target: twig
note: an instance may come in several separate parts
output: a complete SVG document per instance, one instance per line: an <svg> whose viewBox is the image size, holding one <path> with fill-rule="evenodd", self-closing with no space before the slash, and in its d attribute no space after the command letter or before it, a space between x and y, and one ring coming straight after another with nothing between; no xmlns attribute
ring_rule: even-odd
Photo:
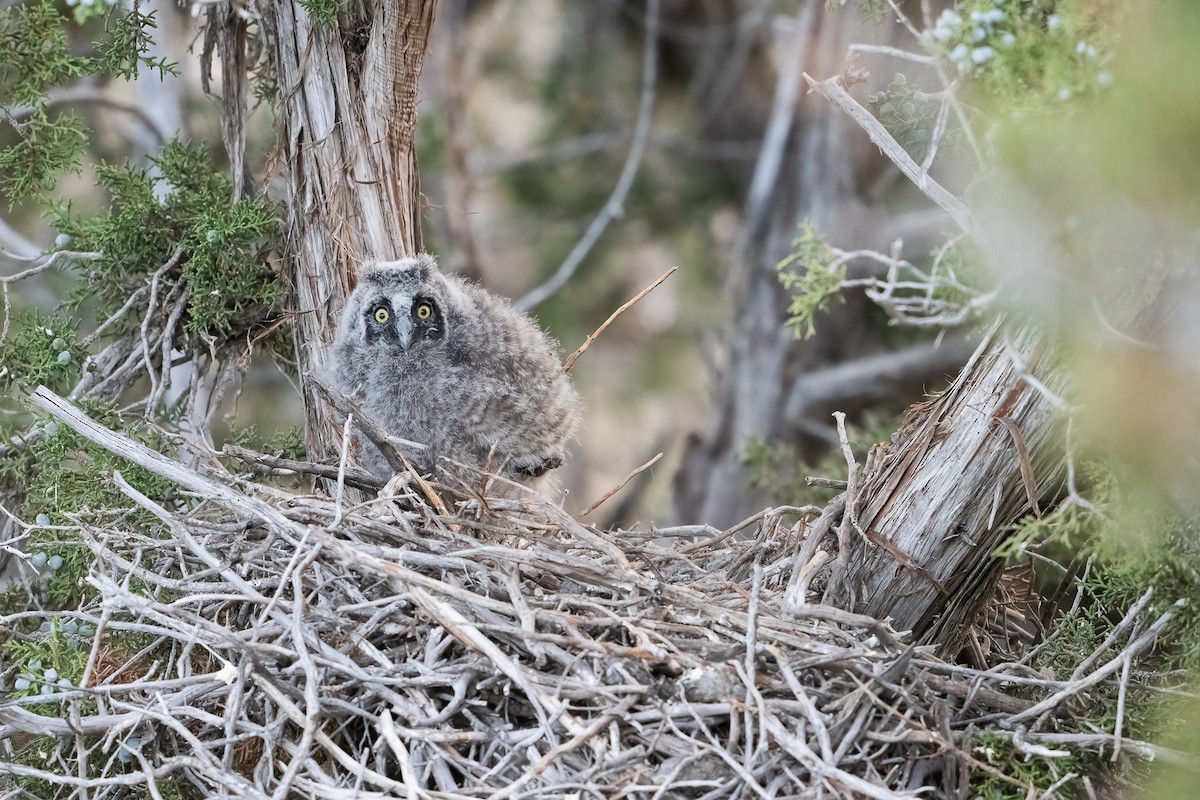
<svg viewBox="0 0 1200 800"><path fill-rule="evenodd" d="M342 431L342 444L337 471L335 496L336 514L330 525L330 529L336 529L341 523L343 515L343 498L346 476L346 469L348 461L351 432L354 416L350 413L345 420Z"/></svg>
<svg viewBox="0 0 1200 800"><path fill-rule="evenodd" d="M525 772L519 779L509 786L489 796L488 800L503 800L511 796L543 772L560 757L576 750L598 734L615 719L621 719L640 697L639 695L631 695L620 702L610 711L599 717L588 726L577 733L569 740L553 747Z"/></svg>
<svg viewBox="0 0 1200 800"><path fill-rule="evenodd" d="M141 106L121 100L97 87L82 85L52 90L43 105L47 108L70 104L93 105L121 112L136 117L152 135L157 145L165 144L171 137ZM31 115L36 111L33 107L12 107L7 110L15 121Z"/></svg>
<svg viewBox="0 0 1200 800"><path fill-rule="evenodd" d="M876 45L857 43L849 47L850 53L862 52L885 55L926 65L933 64L935 59L929 55L917 53L892 46L882 45Z"/></svg>
<svg viewBox="0 0 1200 800"><path fill-rule="evenodd" d="M366 471L350 464L334 466L290 459L256 452L236 445L227 444L222 447L222 453L248 463L261 466L270 470L280 470L292 473L309 474L337 481L339 473L344 474L346 482L359 488L373 491L383 487L385 482Z"/></svg>
<svg viewBox="0 0 1200 800"><path fill-rule="evenodd" d="M1069 410L1069 405L1065 400L1046 386L1043 382L1032 374L1016 346L1010 341L1006 340L1004 352L1012 364L1014 370L1022 380L1036 391L1057 410Z"/></svg>
<svg viewBox="0 0 1200 800"><path fill-rule="evenodd" d="M586 509L579 513L576 518L581 518L585 517L618 492L632 479L655 464L663 457L664 453L659 453L649 461L631 471L620 481L618 485L611 489Z"/></svg>
<svg viewBox="0 0 1200 800"><path fill-rule="evenodd" d="M140 327L140 337L144 366L151 383L151 401L147 403L147 414L151 414L161 392L160 381L155 372L153 367L149 332L151 321L158 307L159 284L162 277L181 262L184 254L182 247L177 247L170 258L152 274L149 286L149 300ZM166 332L164 325L164 337Z"/></svg>
<svg viewBox="0 0 1200 800"><path fill-rule="evenodd" d="M63 260L94 261L103 258L103 253L88 251L79 251L57 250L49 254L41 254L28 258L22 257L21 260L35 260L43 257L47 259L42 263L10 276L0 276L0 283L8 284L22 281L56 266ZM9 258L18 258L14 254L8 253Z"/></svg>
<svg viewBox="0 0 1200 800"><path fill-rule="evenodd" d="M858 501L858 496L860 468L849 443L845 423L845 413L837 411L832 413L835 419L843 456L847 465L848 479L845 494L845 510L837 530L838 554L829 583L826 589L826 601L836 591L841 591L840 585L848 568L852 540L851 533L858 529L855 507Z"/></svg>
<svg viewBox="0 0 1200 800"><path fill-rule="evenodd" d="M1113 736L1114 742L1111 761L1117 761L1121 752L1123 740L1122 736L1124 720L1127 691L1129 683L1132 658L1126 653L1121 670L1118 692L1116 716L1114 724Z"/></svg>
<svg viewBox="0 0 1200 800"><path fill-rule="evenodd" d="M569 281L612 220L624 215L623 205L640 166L649 136L657 79L658 35L660 0L648 0L646 6L641 97L630 150L612 193L599 214L595 217L583 236L549 280L529 292L515 304L520 310L530 310L550 297Z"/></svg>
<svg viewBox="0 0 1200 800"><path fill-rule="evenodd" d="M103 254L96 252L81 252L60 250L50 254L43 263L10 276L0 276L0 292L3 296L3 322L0 326L0 343L6 340L10 325L11 309L9 290L9 285L27 279L52 268L64 259L89 260L95 260L101 258ZM45 253L29 257L19 256L10 252L3 251L10 259L26 261L43 257Z"/></svg>
<svg viewBox="0 0 1200 800"><path fill-rule="evenodd" d="M1106 637L1072 672L1069 681L1073 682L1078 680L1087 673L1112 646L1123 636L1133 628L1143 611L1147 607L1154 595L1154 590L1151 586L1143 594L1129 609L1121 621L1115 625Z"/></svg>
<svg viewBox="0 0 1200 800"><path fill-rule="evenodd" d="M902 647L895 634L887 628L887 624L867 615L858 614L831 606L816 604L805 604L789 608L787 613L791 616L803 619L818 619L840 625L859 627L869 631L877 638L882 646L892 649L898 649Z"/></svg>
<svg viewBox="0 0 1200 800"><path fill-rule="evenodd" d="M935 125L930 137L929 145L921 164L922 181L928 179L929 171L935 161L939 146L946 130L949 114L951 101L950 97L943 97L939 106L939 110ZM947 90L948 96L953 94L952 90Z"/></svg>
<svg viewBox="0 0 1200 800"><path fill-rule="evenodd" d="M856 101L839 83L837 76L820 82L806 73L804 77L812 89L828 99L850 116L895 165L924 193L935 203L946 211L961 229L977 239L981 237L981 229L968 207L931 177L922 172L921 168L887 130L878 119Z"/></svg>
<svg viewBox="0 0 1200 800"><path fill-rule="evenodd" d="M895 15L898 22L915 38L919 41L923 38L920 31L899 6L897 0L885 0Z"/></svg>
<svg viewBox="0 0 1200 800"><path fill-rule="evenodd" d="M417 781L413 768L412 760L408 749L398 735L392 714L386 708L380 711L377 723L378 730L396 758L399 765L405 793L405 797L409 800L417 800L420 796L417 786Z"/></svg>
<svg viewBox="0 0 1200 800"><path fill-rule="evenodd" d="M758 624L761 601L763 574L762 564L756 554L751 581L750 597L747 609L747 620L742 678L745 685L745 710L743 716L746 739L746 743L743 749L743 766L748 773L752 773L754 749L752 739L754 728L754 718L750 711L756 706L760 707L760 721L765 716L761 712L766 708L761 696L756 690L758 653L760 645L758 634ZM765 730L759 740L765 743L766 737Z"/></svg>
<svg viewBox="0 0 1200 800"><path fill-rule="evenodd" d="M815 476L806 476L805 481L806 485L811 486L836 490L843 491L848 488L848 481Z"/></svg>
<svg viewBox="0 0 1200 800"><path fill-rule="evenodd" d="M310 374L308 380L326 399L334 409L344 416L356 415L358 429L378 448L392 470L397 473L407 471L410 466L398 447L410 447L419 450L425 450L427 445L394 437L381 428L369 415L364 414L356 402L329 385L320 377Z"/></svg>
<svg viewBox="0 0 1200 800"><path fill-rule="evenodd" d="M1063 689L1053 694L1029 709L1010 718L1007 722L1014 725L1053 711L1057 707L1065 700L1097 684L1122 667L1125 659L1135 657L1152 644L1174 615L1171 610L1162 614L1149 629L1137 639L1129 644L1125 651L1087 676L1073 682Z"/></svg>
<svg viewBox="0 0 1200 800"><path fill-rule="evenodd" d="M617 309L591 334L586 338L583 344L564 361L563 370L569 372L577 360L606 329L622 314L642 299L676 272L679 268L673 266L655 281Z"/></svg>

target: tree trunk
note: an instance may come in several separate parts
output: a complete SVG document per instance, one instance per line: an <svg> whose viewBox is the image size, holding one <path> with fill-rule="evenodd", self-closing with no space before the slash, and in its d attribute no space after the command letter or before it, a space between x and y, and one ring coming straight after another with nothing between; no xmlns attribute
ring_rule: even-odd
<svg viewBox="0 0 1200 800"><path fill-rule="evenodd" d="M1048 376L1047 345L1028 330L1015 335L1009 343L994 329L946 392L919 407L891 442L874 446L858 485L849 524L843 523L841 549L842 580L832 579L827 602L879 618L890 618L897 630L912 630L917 642L937 644L944 654L957 653L981 607L992 597L1002 562L991 556L1017 519L1030 511L1059 477L1057 447L1060 430L1053 400L1024 376L1040 373L1040 382L1053 386L1061 376Z"/></svg>
<svg viewBox="0 0 1200 800"><path fill-rule="evenodd" d="M746 267L716 391L716 417L709 430L691 440L676 480L676 517L726 527L769 504L769 497L751 492L740 457L749 439L792 444L800 458L810 461L828 447L833 430L830 411L862 408L861 400L899 409L920 397L921 388L958 372L955 383L935 401L920 405L890 445L876 445L865 473L855 481L840 538L840 558L825 601L884 619L949 652L956 652L981 606L993 595L1001 563L991 556L1012 522L1028 511L1058 471L1049 469L1057 430L1052 402L1027 382L1006 351L1004 339L993 332L959 373L970 352L959 343L938 349L927 347L884 355L883 337L869 328L865 298L853 296L818 320L815 337L796 343L786 325L788 293L779 283L775 264L788 253L799 224L808 217L835 246L887 249L889 211L880 207L879 176L889 171L864 133L835 105L795 89L802 70L819 76L841 73L850 41L873 37L853 10L804 2L788 30L793 40L781 42L773 110L758 118L762 128L731 135L728 126L747 120L746 114L716 112L714 128L729 139L760 135L763 144L754 173L748 181L741 251L734 254L733 271ZM1031 372L1043 361L1042 344L1025 332L1016 337L1011 348ZM897 29L890 21L873 33L878 41ZM756 94L746 89L728 101L735 106ZM698 5L670 5L682 13Z"/></svg>
<svg viewBox="0 0 1200 800"><path fill-rule="evenodd" d="M358 264L371 260L389 260L416 254L420 249L419 184L414 145L418 83L437 0L364 0L351 6L355 10L328 24L315 22L298 0L284 0L259 4L273 54L279 90L279 157L290 184L285 219L286 243L295 301L295 341L301 378L322 367L324 349L331 343L338 315L353 285ZM306 442L312 460L329 459L340 450L340 434L324 401L305 380Z"/></svg>
<svg viewBox="0 0 1200 800"><path fill-rule="evenodd" d="M777 49L782 54L772 101L763 104L764 56L748 53L745 86L732 91L728 76L720 73L711 90L729 92L712 100L703 96L698 103L706 109L717 102L730 111L712 110L710 136L719 140L761 138L762 146L753 174L746 176L747 197L741 231L730 265L736 312L720 362L715 393L715 417L708 430L692 437L675 480L675 518L726 527L771 503L768 494L752 490L741 457L751 439L792 445L799 458L811 463L836 441L830 413L839 408L840 397L820 407L792 400L804 394L806 380L813 372L886 350L862 294L850 293L819 319L814 336L798 342L786 324L790 294L779 282L776 264L790 252L801 223L808 217L833 244L857 247L886 246L878 241L886 219L871 191L886 163L846 116L821 98L804 93L801 72L824 74L840 72L851 39L872 35L855 9L829 9L822 0L804 3ZM917 365L907 385L917 385L919 393L908 395L898 390L884 401L898 412L920 396L919 387L955 371L960 363L939 358ZM697 13L703 4L671 4L675 11ZM712 43L727 52L739 52L738 46L715 38ZM706 59L702 54L694 58L698 72ZM747 126L748 113L758 113L753 126ZM682 59L678 44L668 54Z"/></svg>

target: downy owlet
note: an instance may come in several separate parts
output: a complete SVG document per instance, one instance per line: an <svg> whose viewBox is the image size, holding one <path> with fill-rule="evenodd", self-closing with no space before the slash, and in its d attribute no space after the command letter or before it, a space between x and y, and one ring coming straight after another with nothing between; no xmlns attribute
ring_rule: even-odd
<svg viewBox="0 0 1200 800"><path fill-rule="evenodd" d="M418 469L472 484L479 482L474 470L485 470L527 485L564 462L567 444L579 427L579 399L559 359L556 344L529 317L477 285L440 272L433 257L426 255L394 262L363 265L358 274L358 284L345 305L330 359L335 385L391 435L426 446L400 449ZM384 477L392 474L381 454L363 438L365 467Z"/></svg>

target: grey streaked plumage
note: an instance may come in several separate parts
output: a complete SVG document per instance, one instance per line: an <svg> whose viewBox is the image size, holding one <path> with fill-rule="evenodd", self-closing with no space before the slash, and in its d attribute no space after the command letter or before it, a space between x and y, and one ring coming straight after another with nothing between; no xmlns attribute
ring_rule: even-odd
<svg viewBox="0 0 1200 800"><path fill-rule="evenodd" d="M526 483L561 465L579 424L579 399L561 365L555 343L530 318L482 288L452 275L443 275L430 255L361 267L357 287L346 303L331 354L332 375L341 392L356 399L363 410L392 435L428 446L404 453L422 469L444 470L470 482L473 476L455 470L446 459ZM367 443L366 466L379 474L389 473L379 453Z"/></svg>

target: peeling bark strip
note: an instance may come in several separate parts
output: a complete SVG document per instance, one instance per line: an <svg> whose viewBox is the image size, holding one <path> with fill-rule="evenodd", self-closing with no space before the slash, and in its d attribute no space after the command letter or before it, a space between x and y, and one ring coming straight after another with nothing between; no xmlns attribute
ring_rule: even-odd
<svg viewBox="0 0 1200 800"><path fill-rule="evenodd" d="M921 406L890 444L877 445L868 471L862 476L855 517L860 534L852 537L844 583L834 588L834 604L881 619L890 616L897 630L912 629L918 641L938 644L947 653L956 651L965 638L969 624L993 592L1000 562L990 556L1015 520L1031 511L1030 498L1039 496L1057 476L1055 449L1059 430L1052 401L1023 377L1024 373L1007 353L1004 336L993 329L951 387L937 398ZM1029 373L1048 367L1044 341L1024 330L1009 343Z"/></svg>
<svg viewBox="0 0 1200 800"><path fill-rule="evenodd" d="M351 276L363 260L389 260L416 254L420 250L419 185L414 146L417 89L437 0L367 0L352 5L355 13L327 26L314 22L297 0L259 3L259 9L274 55L280 100L278 157L290 185L285 226L297 315L295 329L298 363L302 377L320 364L323 349L331 342L337 316L354 282ZM338 433L325 402L304 382L307 417L306 443L311 460L321 460L337 453Z"/></svg>

